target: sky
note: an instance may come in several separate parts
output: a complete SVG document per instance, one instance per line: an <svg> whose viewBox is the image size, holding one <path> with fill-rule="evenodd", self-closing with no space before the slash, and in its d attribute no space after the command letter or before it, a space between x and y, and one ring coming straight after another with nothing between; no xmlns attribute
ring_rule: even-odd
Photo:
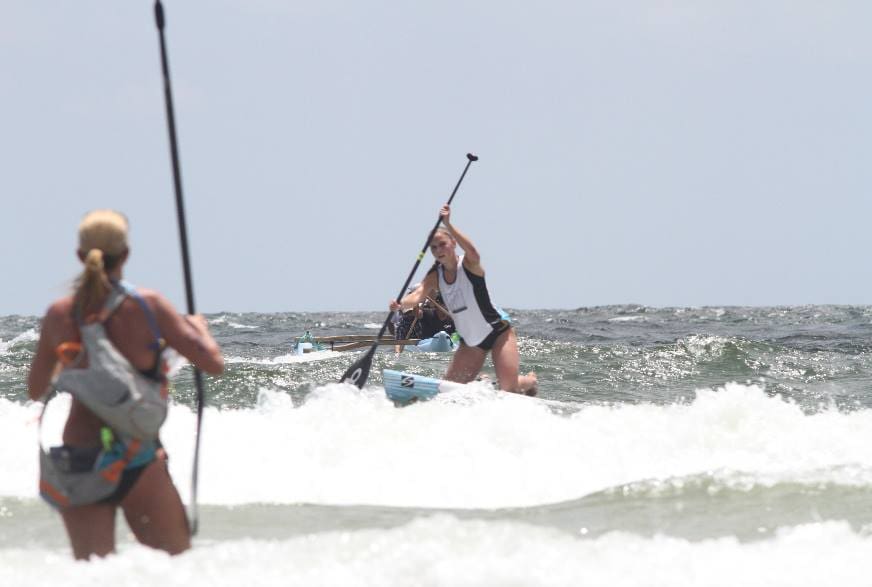
<svg viewBox="0 0 872 587"><path fill-rule="evenodd" d="M871 304L872 194L872 4L864 1L548 1L483 0L397 1L165 0L167 42L174 95L196 305L201 312L386 310L411 268L471 152L478 154L454 200L452 220L477 245L494 302L509 308L550 309L630 303L660 306ZM122 210L131 221L131 256L124 276L135 284L162 290L181 310L185 300L157 39L152 0L52 2L6 1L0 4L0 236L1 314L37 315L68 289L80 266L75 256L77 223L88 210L105 207ZM433 261L428 254L417 276Z"/></svg>

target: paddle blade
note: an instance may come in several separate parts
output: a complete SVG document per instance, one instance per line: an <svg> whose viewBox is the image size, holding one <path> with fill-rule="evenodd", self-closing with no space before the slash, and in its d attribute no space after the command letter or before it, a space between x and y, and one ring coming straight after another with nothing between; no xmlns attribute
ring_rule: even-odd
<svg viewBox="0 0 872 587"><path fill-rule="evenodd" d="M378 344L374 344L369 351L349 367L340 380L341 383L350 383L362 389L365 384L368 377L374 355Z"/></svg>

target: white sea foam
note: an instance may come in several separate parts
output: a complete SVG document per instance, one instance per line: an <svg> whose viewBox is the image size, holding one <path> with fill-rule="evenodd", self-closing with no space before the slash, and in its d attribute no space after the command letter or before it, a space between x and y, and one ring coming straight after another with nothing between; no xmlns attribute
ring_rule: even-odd
<svg viewBox="0 0 872 587"><path fill-rule="evenodd" d="M665 406L644 405L588 406L569 416L556 414L540 401L490 391L479 384L434 401L397 409L385 398L382 389L369 388L361 392L349 385L333 384L315 389L302 405L295 405L285 393L263 390L256 408L233 410L205 409L199 491L200 502L216 504L269 503L373 504L432 507L485 508L533 505L571 500L621 484L710 473L728 479L738 471L764 483L813 479L872 487L872 409L847 413L833 410L811 415L753 385L730 384L719 390L700 390L692 404ZM35 497L38 461L35 457L37 405L23 405L0 399L0 496ZM170 468L186 498L191 471L195 417L189 408L173 405L161 436L171 455ZM59 430L63 403L54 401L46 420L46 433Z"/></svg>
<svg viewBox="0 0 872 587"><path fill-rule="evenodd" d="M238 363L268 365L273 365L297 363L306 363L329 359L341 356L348 356L348 354L337 351L324 350L322 351L316 351L299 355L290 353L267 359L257 359L242 357L229 357L225 358L225 363Z"/></svg>
<svg viewBox="0 0 872 587"><path fill-rule="evenodd" d="M619 316L610 318L606 321L611 322L631 322L646 321L646 316L637 315L633 316Z"/></svg>
<svg viewBox="0 0 872 587"><path fill-rule="evenodd" d="M11 340L7 341L0 339L0 355L7 353L10 348L17 344L35 341L39 339L39 334L36 329L32 328L24 332L15 336Z"/></svg>
<svg viewBox="0 0 872 587"><path fill-rule="evenodd" d="M222 315L215 318L208 320L209 325L220 325L225 324L230 327L237 329L254 329L259 328L256 326L243 324L236 322L231 321L226 315Z"/></svg>
<svg viewBox="0 0 872 587"><path fill-rule="evenodd" d="M175 557L134 544L124 544L116 555L86 563L74 563L66 550L32 546L0 550L0 584L21 587L57 585L89 587L96 584L185 586L286 585L406 586L410 585L531 586L598 585L621 586L741 586L792 587L834 585L845 587L868 585L872 570L872 536L852 531L846 523L831 522L780 529L772 538L744 544L731 537L696 542L663 536L645 537L616 531L591 540L556 530L507 521L462 521L444 514L417 519L397 528L322 532L284 540L239 539L197 543L193 550Z"/></svg>

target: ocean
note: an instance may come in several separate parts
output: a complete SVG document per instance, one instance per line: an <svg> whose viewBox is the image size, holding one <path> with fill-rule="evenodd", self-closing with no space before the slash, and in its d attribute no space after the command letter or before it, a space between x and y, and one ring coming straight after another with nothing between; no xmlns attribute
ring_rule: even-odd
<svg viewBox="0 0 872 587"><path fill-rule="evenodd" d="M118 554L90 563L73 562L60 519L37 495L37 421L42 405L27 401L25 379L38 337L38 317L0 316L0 585L275 585L516 585L773 586L872 585L872 307L848 306L656 308L624 305L563 310L511 310L519 336L522 370L536 370L541 388L538 399L499 393L480 382L408 407L394 407L381 388L382 367L439 377L451 356L379 350L365 389L335 383L361 351L291 355L292 341L307 330L316 335L377 333L384 313L220 313L207 316L228 361L224 376L206 379L208 403L204 414L199 483L200 529L192 550L175 558L136 544L118 516ZM173 403L161 437L170 455L170 470L186 502L190 497L195 422L191 368L183 367L174 379ZM43 434L49 444L58 437L69 401L63 396L49 404Z"/></svg>

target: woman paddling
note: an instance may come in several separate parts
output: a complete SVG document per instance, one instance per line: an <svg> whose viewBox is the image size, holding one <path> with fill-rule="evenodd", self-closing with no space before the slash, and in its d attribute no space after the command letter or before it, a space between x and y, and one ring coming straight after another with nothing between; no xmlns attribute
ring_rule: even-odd
<svg viewBox="0 0 872 587"><path fill-rule="evenodd" d="M461 337L461 345L452 358L444 379L462 383L471 382L479 373L489 352L492 357L500 390L535 395L537 391L536 374L519 375L519 356L516 334L511 326L491 304L478 251L470 240L450 222L450 206L444 205L440 212L443 226L436 230L430 244L430 249L436 261L419 288L407 295L399 303L392 299L390 307L393 311L416 307L430 291L438 289ZM458 244L465 254L458 256L454 250Z"/></svg>
<svg viewBox="0 0 872 587"><path fill-rule="evenodd" d="M43 498L60 511L76 558L82 559L115 551L114 523L117 508L121 508L132 531L140 543L175 554L190 548L190 532L181 499L171 480L157 433L167 413L167 391L162 351L171 346L203 371L219 375L223 370L223 357L202 315L181 317L166 298L154 290L138 290L120 280L128 254L126 217L114 211L99 210L88 213L80 224L78 256L85 266L72 294L55 301L46 312L28 380L30 398L48 401L55 391L68 391L74 396L63 433L63 446L40 451L40 492Z"/></svg>

